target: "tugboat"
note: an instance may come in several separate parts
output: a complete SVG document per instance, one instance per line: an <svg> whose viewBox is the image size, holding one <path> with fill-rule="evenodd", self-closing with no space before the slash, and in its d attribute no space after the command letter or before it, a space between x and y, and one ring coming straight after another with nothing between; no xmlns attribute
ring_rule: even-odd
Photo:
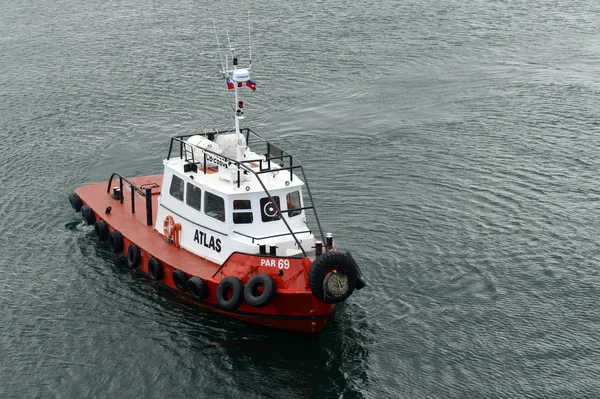
<svg viewBox="0 0 600 399"><path fill-rule="evenodd" d="M323 233L303 167L292 155L248 128L241 128L240 124L244 119L244 103L239 99L241 90L256 90L256 84L249 79L250 67L240 68L232 46L221 62L226 88L235 94L234 128L171 137L167 157L163 161L163 175L128 177L113 172L108 181L79 187L68 197L73 209L82 214L85 223L93 226L99 241L107 241L113 253L125 255L129 268L140 270L152 279L178 292L186 299L206 308L244 321L282 329L305 332L319 332L334 315L336 305L346 300L356 290L366 286L361 270L349 252L340 252L335 246L332 233ZM307 225L307 213L313 216L318 231L314 231Z"/></svg>

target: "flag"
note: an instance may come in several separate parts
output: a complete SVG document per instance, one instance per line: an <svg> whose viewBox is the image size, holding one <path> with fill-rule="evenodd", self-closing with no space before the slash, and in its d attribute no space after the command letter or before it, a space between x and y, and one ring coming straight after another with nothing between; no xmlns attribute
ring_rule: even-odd
<svg viewBox="0 0 600 399"><path fill-rule="evenodd" d="M256 91L256 83L253 82L249 80L246 82L246 86L250 88L252 91Z"/></svg>
<svg viewBox="0 0 600 399"><path fill-rule="evenodd" d="M230 78L226 78L226 85L228 90L231 90L235 88L235 84L234 83Z"/></svg>

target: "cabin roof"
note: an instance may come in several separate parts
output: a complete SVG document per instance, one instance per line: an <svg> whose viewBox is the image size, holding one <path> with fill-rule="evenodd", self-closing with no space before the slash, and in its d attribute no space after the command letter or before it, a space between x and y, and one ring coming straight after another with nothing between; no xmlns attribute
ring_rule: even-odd
<svg viewBox="0 0 600 399"><path fill-rule="evenodd" d="M163 160L165 171L169 170L179 175L185 176L208 188L226 195L231 195L247 193L264 193L264 190L256 175L249 173L244 176L248 179L240 181L239 188L237 181L228 180L226 177L237 176L237 169L221 167L221 170L214 168L207 168L205 174L203 168L199 167L197 172L192 171L184 172L184 167L188 162L181 158L172 158ZM281 170L277 165L272 165L270 172L259 174L261 181L269 191L297 188L303 187L304 183L297 175L291 173L287 170ZM258 163L252 163L250 167L256 172L260 172L260 167Z"/></svg>

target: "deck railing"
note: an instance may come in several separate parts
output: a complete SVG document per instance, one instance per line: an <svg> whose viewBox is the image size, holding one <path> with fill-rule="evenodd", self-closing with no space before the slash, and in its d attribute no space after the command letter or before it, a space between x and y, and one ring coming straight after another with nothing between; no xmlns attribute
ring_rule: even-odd
<svg viewBox="0 0 600 399"><path fill-rule="evenodd" d="M115 172L111 176L108 182L107 193L110 193L112 184L115 177L119 177L119 187L120 203L123 204L124 200L124 192L123 194L124 183L126 183L131 194L131 203L132 213L135 213L135 195L136 193L145 198L146 212L146 222L148 226L153 225L152 187L158 187L157 183L152 183L145 187L145 184L139 187L128 179Z"/></svg>

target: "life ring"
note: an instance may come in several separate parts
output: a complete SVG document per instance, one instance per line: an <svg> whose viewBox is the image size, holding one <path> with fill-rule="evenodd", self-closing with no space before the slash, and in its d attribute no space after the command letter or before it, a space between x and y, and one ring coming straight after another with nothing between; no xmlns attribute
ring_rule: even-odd
<svg viewBox="0 0 600 399"><path fill-rule="evenodd" d="M108 239L109 231L107 223L104 220L100 219L99 220L95 222L94 227L95 232L100 242L105 241Z"/></svg>
<svg viewBox="0 0 600 399"><path fill-rule="evenodd" d="M257 274L249 280L244 290L244 297L247 303L256 308L261 308L269 305L275 297L276 291L276 286L273 278L266 274ZM262 292L258 291L262 285Z"/></svg>
<svg viewBox="0 0 600 399"><path fill-rule="evenodd" d="M179 291L184 292L186 291L188 278L185 272L181 270L177 269L173 271L172 276L173 281L176 287Z"/></svg>
<svg viewBox="0 0 600 399"><path fill-rule="evenodd" d="M130 268L134 268L138 266L139 266L141 259L141 252L139 248L136 244L132 243L131 243L128 248L127 255L127 259L128 265Z"/></svg>
<svg viewBox="0 0 600 399"><path fill-rule="evenodd" d="M123 237L121 233L119 231L115 230L111 232L110 232L108 236L108 243L113 253L119 253L123 251L124 247Z"/></svg>
<svg viewBox="0 0 600 399"><path fill-rule="evenodd" d="M180 248L179 239L179 232L181 229L181 225L178 223L176 223L171 215L168 215L165 219L163 223L163 232L165 237L168 241L173 243L175 247Z"/></svg>
<svg viewBox="0 0 600 399"><path fill-rule="evenodd" d="M202 301L208 297L209 293L208 287L205 281L199 277L195 276L187 280L186 285L193 299L197 301Z"/></svg>
<svg viewBox="0 0 600 399"><path fill-rule="evenodd" d="M150 276L152 280L157 281L161 280L163 278L164 274L163 268L161 262L157 258L151 257L148 262L148 273Z"/></svg>
<svg viewBox="0 0 600 399"><path fill-rule="evenodd" d="M309 271L309 285L313 295L323 302L332 304L342 302L348 298L353 292L357 284L357 270L355 264L351 258L345 254L339 252L329 251L317 257L313 262ZM332 290L330 284L326 284L326 276L333 272L341 274L337 280L344 284L338 284L339 290ZM327 280L333 282L331 275Z"/></svg>
<svg viewBox="0 0 600 399"><path fill-rule="evenodd" d="M223 309L229 311L235 310L242 304L244 297L244 286L241 280L234 276L229 276L222 280L217 287L217 304Z"/></svg>

